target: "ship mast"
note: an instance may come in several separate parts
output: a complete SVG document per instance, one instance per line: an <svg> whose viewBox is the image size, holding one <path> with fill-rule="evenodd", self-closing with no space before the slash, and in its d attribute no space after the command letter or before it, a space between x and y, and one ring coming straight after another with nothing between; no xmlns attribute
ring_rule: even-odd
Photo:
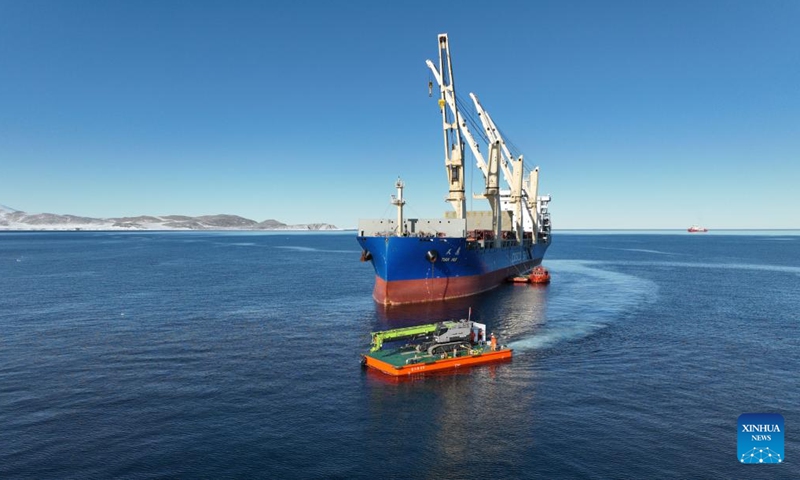
<svg viewBox="0 0 800 480"><path fill-rule="evenodd" d="M403 197L403 193L404 183L398 176L395 186L397 189L397 195L392 195L390 203L397 207L397 220L396 235L401 236L405 233L404 226L403 207L406 203Z"/></svg>
<svg viewBox="0 0 800 480"><path fill-rule="evenodd" d="M446 201L450 203L456 212L456 217L460 219L466 218L466 205L464 181L464 148L460 129L458 127L460 118L454 102L455 96L454 81L447 34L440 34L438 38L439 46L439 68L437 72L431 61L427 61L428 66L433 70L440 88L440 96L439 105L442 113L443 131L445 150L445 165L449 186L449 191ZM450 111L444 106L452 102L452 121Z"/></svg>
<svg viewBox="0 0 800 480"><path fill-rule="evenodd" d="M489 162L485 161L477 143L468 128L457 107L449 45L447 34L440 34L438 38L439 42L439 69L428 59L426 63L440 87L441 98L438 103L442 112L445 146L445 163L450 187L447 201L452 204L458 218L466 218L466 208L464 192L464 145L462 135L466 140L486 181L486 187L484 193L475 197L489 200L493 215L493 229L498 239L502 229L498 174L501 161L501 150L499 141L490 143Z"/></svg>

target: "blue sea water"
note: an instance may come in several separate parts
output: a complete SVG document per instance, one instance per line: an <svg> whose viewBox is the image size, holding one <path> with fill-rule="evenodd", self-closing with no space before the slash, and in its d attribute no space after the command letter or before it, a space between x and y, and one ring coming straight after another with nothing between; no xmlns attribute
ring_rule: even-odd
<svg viewBox="0 0 800 480"><path fill-rule="evenodd" d="M554 279L548 287L506 284L486 294L449 303L386 309L372 302L373 272L361 261L353 232L322 234L256 233L73 233L0 233L0 478L480 478L800 478L800 236L794 233L720 235L567 233L556 235L545 262ZM399 381L360 367L360 354L369 349L369 331L464 316L471 314L516 349L513 362ZM785 462L778 465L741 465L737 459L737 417L750 412L780 413L785 419Z"/></svg>

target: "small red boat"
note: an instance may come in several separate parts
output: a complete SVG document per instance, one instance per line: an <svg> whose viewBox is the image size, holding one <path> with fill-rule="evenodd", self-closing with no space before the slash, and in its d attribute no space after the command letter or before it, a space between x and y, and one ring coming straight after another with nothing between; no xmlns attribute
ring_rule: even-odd
<svg viewBox="0 0 800 480"><path fill-rule="evenodd" d="M513 283L530 283L530 278L527 276L513 276L515 277L510 277L508 278L508 282Z"/></svg>
<svg viewBox="0 0 800 480"><path fill-rule="evenodd" d="M529 276L531 283L542 284L546 284L550 282L550 275L547 269L541 266L536 266L534 268Z"/></svg>
<svg viewBox="0 0 800 480"><path fill-rule="evenodd" d="M708 232L708 229L704 227L696 226L698 225L694 225L687 229L689 233L703 233Z"/></svg>
<svg viewBox="0 0 800 480"><path fill-rule="evenodd" d="M511 277L507 280L512 283L523 283L546 284L550 282L550 275L548 271L544 267L540 266L536 266L529 275L526 275Z"/></svg>

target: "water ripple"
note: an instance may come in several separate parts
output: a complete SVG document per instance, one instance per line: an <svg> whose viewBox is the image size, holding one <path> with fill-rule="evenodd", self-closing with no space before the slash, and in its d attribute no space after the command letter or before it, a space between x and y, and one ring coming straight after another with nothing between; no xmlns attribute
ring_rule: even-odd
<svg viewBox="0 0 800 480"><path fill-rule="evenodd" d="M558 260L549 262L551 272L558 282L551 286L552 290L548 299L546 321L542 327L532 335L511 341L508 345L519 351L542 349L549 348L558 343L586 337L604 328L610 323L634 311L642 305L654 302L657 297L657 287L653 282L643 278L602 268L605 264L598 262L570 260Z"/></svg>

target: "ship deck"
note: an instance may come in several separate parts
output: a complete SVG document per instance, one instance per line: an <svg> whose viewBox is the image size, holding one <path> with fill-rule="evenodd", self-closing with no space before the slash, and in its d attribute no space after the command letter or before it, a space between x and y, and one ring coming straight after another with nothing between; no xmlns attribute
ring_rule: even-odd
<svg viewBox="0 0 800 480"><path fill-rule="evenodd" d="M512 355L512 350L506 347L501 347L496 350L492 350L486 345L475 345L468 349L463 349L437 356L430 355L425 352L417 352L413 346L393 349L385 349L374 352L367 353L364 357L366 365L390 375L407 375L431 371L442 370L509 359Z"/></svg>
<svg viewBox="0 0 800 480"><path fill-rule="evenodd" d="M438 359L424 352L417 352L413 347L404 347L393 349L384 349L368 353L367 355L396 367L401 367L409 364L420 363L431 363Z"/></svg>

